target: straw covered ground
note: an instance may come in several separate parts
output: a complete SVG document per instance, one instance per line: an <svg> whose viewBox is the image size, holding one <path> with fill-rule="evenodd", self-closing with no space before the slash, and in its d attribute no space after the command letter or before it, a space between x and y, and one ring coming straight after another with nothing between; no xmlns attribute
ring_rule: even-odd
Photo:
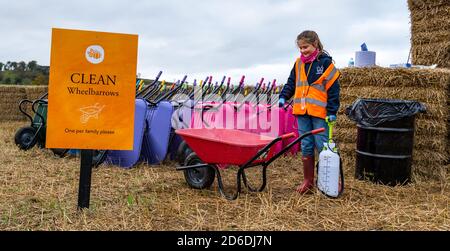
<svg viewBox="0 0 450 251"><path fill-rule="evenodd" d="M411 184L404 186L388 187L354 179L354 156L348 155L343 156L346 184L344 195L338 199L329 199L318 193L301 196L292 190L303 179L299 157L285 157L277 160L268 169L268 187L261 193L245 192L235 201L227 201L219 196L215 182L211 190L195 190L188 188L182 173L174 170L175 163L169 162L159 166L150 166L142 164L128 171L117 167L101 166L93 171L90 209L80 212L76 210L78 189L79 169L79 158L56 158L49 150L34 148L27 152L21 151L14 145L13 135L19 127L24 126L24 122L0 122L0 159L2 163L2 171L0 175L0 230L7 230L450 230L449 195L450 195L449 178L431 181L420 176L415 175ZM225 177L227 186L231 187L231 175L235 169L227 169ZM257 181L258 168L249 173L252 181ZM345 144L341 144L341 148L352 147Z"/></svg>

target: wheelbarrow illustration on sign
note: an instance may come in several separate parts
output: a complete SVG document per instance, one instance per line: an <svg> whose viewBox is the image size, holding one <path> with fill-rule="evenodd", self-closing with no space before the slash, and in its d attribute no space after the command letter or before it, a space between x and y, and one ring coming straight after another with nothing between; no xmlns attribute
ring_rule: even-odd
<svg viewBox="0 0 450 251"><path fill-rule="evenodd" d="M279 151L274 147L277 143L284 139L295 137L293 132L276 137L263 136L253 133L232 129L202 129L182 129L176 130L176 133L182 137L193 151L186 159L184 165L175 169L179 170L183 170L186 181L191 188L200 189L210 188L217 174L219 192L228 200L233 200L237 198L241 191L241 179L249 191L254 192L259 192L263 191L266 185L266 169L271 163L286 152L305 137L325 131L325 127L309 131L301 135L284 148ZM238 167L236 179L236 184L237 188L232 195L225 193L220 171L228 168L233 165ZM252 188L248 182L245 173L245 169L262 165L262 185L257 189Z"/></svg>
<svg viewBox="0 0 450 251"><path fill-rule="evenodd" d="M88 119L92 118L98 119L98 116L105 106L106 105L100 106L97 102L96 104L91 106L83 107L79 109L82 113L81 117L80 118L81 123L85 124L90 120Z"/></svg>

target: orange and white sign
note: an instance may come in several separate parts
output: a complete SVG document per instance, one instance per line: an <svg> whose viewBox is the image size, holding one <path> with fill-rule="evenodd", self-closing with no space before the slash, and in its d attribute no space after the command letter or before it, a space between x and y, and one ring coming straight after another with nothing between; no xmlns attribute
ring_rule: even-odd
<svg viewBox="0 0 450 251"><path fill-rule="evenodd" d="M138 40L138 35L61 29L56 28L52 30L52 39L50 69L46 148L92 149L133 150L135 90Z"/></svg>

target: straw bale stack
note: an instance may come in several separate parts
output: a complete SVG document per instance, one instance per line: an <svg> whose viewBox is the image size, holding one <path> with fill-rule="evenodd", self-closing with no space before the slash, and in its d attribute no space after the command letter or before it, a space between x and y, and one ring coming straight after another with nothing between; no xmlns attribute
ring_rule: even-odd
<svg viewBox="0 0 450 251"><path fill-rule="evenodd" d="M357 131L356 123L350 120L345 114L345 108L349 106L358 98L376 98L410 100L419 101L427 107L427 113L416 116L413 158L413 174L420 174L430 177L441 178L442 172L449 160L450 130L449 120L450 114L450 70L444 69L425 70L413 69L394 69L375 67L373 68L348 68L342 69L342 75L340 79L341 89L341 108L338 113L338 119L335 132L335 139L339 144L343 158L349 157L352 162L355 158ZM355 161L349 164L355 167Z"/></svg>
<svg viewBox="0 0 450 251"><path fill-rule="evenodd" d="M19 110L19 105L20 101L24 99L35 100L47 91L47 86L30 86L8 85L0 85L0 121L20 121L28 119ZM24 105L24 107L27 112L31 111L30 105Z"/></svg>
<svg viewBox="0 0 450 251"><path fill-rule="evenodd" d="M18 109L18 105L21 100L26 98L26 94L24 88L20 86L4 85L0 85L0 121L9 121L22 120L25 118Z"/></svg>
<svg viewBox="0 0 450 251"><path fill-rule="evenodd" d="M26 86L25 89L27 99L31 100L35 100L41 97L46 93L48 92L48 86Z"/></svg>
<svg viewBox="0 0 450 251"><path fill-rule="evenodd" d="M450 1L446 0L408 0L408 4L411 18L411 26L412 62L413 64L426 65L438 64L438 67L450 68Z"/></svg>

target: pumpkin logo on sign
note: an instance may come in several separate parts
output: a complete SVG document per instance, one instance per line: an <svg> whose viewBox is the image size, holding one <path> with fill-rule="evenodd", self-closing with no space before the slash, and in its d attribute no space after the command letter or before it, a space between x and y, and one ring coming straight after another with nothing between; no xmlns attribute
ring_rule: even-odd
<svg viewBox="0 0 450 251"><path fill-rule="evenodd" d="M85 54L87 61L93 64L98 64L104 61L104 48L99 45L90 45L86 50Z"/></svg>

